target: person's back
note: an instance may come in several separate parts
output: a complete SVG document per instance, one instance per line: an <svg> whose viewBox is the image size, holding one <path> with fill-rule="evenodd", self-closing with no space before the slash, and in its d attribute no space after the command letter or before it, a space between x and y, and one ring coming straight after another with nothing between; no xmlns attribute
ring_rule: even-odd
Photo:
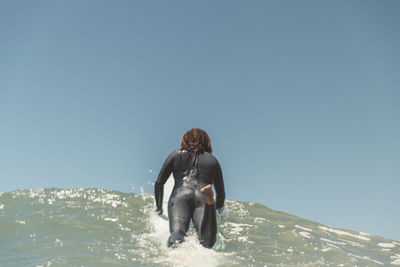
<svg viewBox="0 0 400 267"><path fill-rule="evenodd" d="M168 204L168 212L170 223L170 229L171 235L168 242L168 246L174 246L178 243L182 242L188 228L191 218L199 236L200 240L204 246L211 247L215 243L216 233L216 227L215 210L212 197L211 184L214 185L216 193L216 208L221 209L224 204L225 194L221 168L217 160L211 153L211 145L207 134L203 131L199 129L193 129L186 133L182 139L182 148L179 150L174 150L167 158L162 167L155 185L155 194L157 209L160 215L163 211L162 210L163 186L172 172L175 180L175 185ZM200 133L208 139L209 149L199 146L201 148L189 149L184 144L184 138L190 138L196 131L200 131Z"/></svg>
<svg viewBox="0 0 400 267"><path fill-rule="evenodd" d="M169 155L162 168L159 177L156 182L159 186L164 185L170 174L172 171L175 181L174 189L183 186L187 187L187 189L199 190L203 187L209 184L214 184L217 196L216 207L217 209L222 208L225 197L224 188L222 177L222 172L219 164L216 158L211 153L204 151L199 151L175 150Z"/></svg>

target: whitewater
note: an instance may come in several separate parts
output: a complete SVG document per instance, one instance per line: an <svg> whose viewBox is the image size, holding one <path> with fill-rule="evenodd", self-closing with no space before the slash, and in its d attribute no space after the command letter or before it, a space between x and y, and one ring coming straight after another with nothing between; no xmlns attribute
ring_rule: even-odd
<svg viewBox="0 0 400 267"><path fill-rule="evenodd" d="M137 194L99 189L68 189L44 188L0 193L0 266L236 266L400 266L400 242L363 233L331 227L270 209L257 203L227 200L226 205L230 211L228 217L219 219L219 231L217 243L212 249L203 248L199 243L192 228L182 246L176 249L167 248L166 244L169 234L167 221L154 214L154 196L147 194Z"/></svg>

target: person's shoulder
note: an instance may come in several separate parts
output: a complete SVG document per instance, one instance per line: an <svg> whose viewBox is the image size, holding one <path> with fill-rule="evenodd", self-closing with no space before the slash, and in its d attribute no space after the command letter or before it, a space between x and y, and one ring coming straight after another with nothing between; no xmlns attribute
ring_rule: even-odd
<svg viewBox="0 0 400 267"><path fill-rule="evenodd" d="M188 151L181 149L177 149L173 150L170 154L170 156L176 156L184 154L186 154Z"/></svg>
<svg viewBox="0 0 400 267"><path fill-rule="evenodd" d="M205 151L203 153L205 157L206 157L217 162L219 161L217 159L212 153Z"/></svg>
<svg viewBox="0 0 400 267"><path fill-rule="evenodd" d="M173 155L171 154L175 154L179 153L179 149L175 149L169 154Z"/></svg>
<svg viewBox="0 0 400 267"><path fill-rule="evenodd" d="M189 151L182 149L176 149L171 153L178 154L185 154Z"/></svg>
<svg viewBox="0 0 400 267"><path fill-rule="evenodd" d="M173 151L169 153L168 158L168 159L172 159L172 158L176 157L176 156L179 152L178 153L178 149L177 149L173 150Z"/></svg>

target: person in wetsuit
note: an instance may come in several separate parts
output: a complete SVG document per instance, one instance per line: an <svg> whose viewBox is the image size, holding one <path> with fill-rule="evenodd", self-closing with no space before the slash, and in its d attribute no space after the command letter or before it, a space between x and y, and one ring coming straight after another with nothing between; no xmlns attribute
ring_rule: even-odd
<svg viewBox="0 0 400 267"><path fill-rule="evenodd" d="M221 213L224 205L225 195L223 179L221 168L217 159L212 155L211 142L209 137L206 132L195 127L184 134L181 141L181 148L173 151L166 159L161 169L155 185L155 192L156 210L159 215L163 213L162 206L164 185L171 173L173 173L175 184L168 203L168 212L170 228L170 236L167 243L169 247L175 247L183 241L189 226L190 220L192 220L201 244L205 247L210 248L215 244L217 231L216 213L216 209ZM211 185L213 185L216 193L216 204L214 201Z"/></svg>

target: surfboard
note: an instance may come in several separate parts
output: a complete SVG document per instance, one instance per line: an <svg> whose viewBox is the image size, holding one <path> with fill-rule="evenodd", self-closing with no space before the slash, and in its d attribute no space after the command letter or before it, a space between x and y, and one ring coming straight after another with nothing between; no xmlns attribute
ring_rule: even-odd
<svg viewBox="0 0 400 267"><path fill-rule="evenodd" d="M172 173L167 180L166 184L164 186L164 192L163 201L162 205L163 213L160 217L166 220L168 220L168 202L172 192L175 184L175 181Z"/></svg>

